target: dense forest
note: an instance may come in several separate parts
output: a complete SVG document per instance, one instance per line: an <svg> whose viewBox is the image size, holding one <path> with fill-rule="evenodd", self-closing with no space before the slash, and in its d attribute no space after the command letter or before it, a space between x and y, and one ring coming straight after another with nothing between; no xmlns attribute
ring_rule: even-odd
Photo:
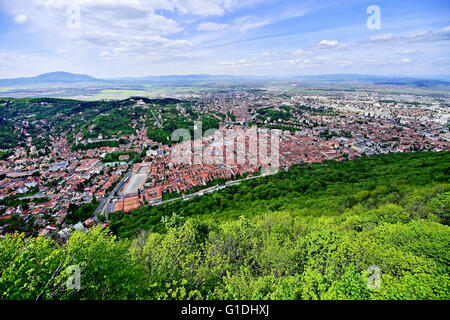
<svg viewBox="0 0 450 320"><path fill-rule="evenodd" d="M189 103L183 103L182 107L185 109L185 115L181 116L174 106L167 105L160 111L164 118L163 122L160 128L152 126L152 124L155 120L153 116L149 116L147 122L147 136L154 141L165 144L171 145L173 142L171 139L173 132L178 129L187 129L192 137L194 137L194 121L201 121L202 125L202 135L209 129L218 129L220 121L218 118L208 115L206 116L194 111Z"/></svg>
<svg viewBox="0 0 450 320"><path fill-rule="evenodd" d="M0 149L12 148L18 145L24 145L26 136L14 129L14 125L21 128L25 128L29 136L36 140L38 136L43 135L41 145L36 145L36 141L33 141L38 149L48 143L48 134L58 135L65 131L79 132L83 130L85 125L93 121L100 114L106 113L117 108L129 107L133 105L133 101L128 99L121 101L82 101L66 99L48 98L24 98L22 99L0 99L0 119L4 119L0 123ZM73 136L69 134L69 139ZM129 122L126 127L128 128Z"/></svg>
<svg viewBox="0 0 450 320"><path fill-rule="evenodd" d="M422 186L432 183L448 183L450 171L450 153L414 153L412 154L393 154L359 158L353 161L316 163L293 166L288 172L282 171L275 175L247 181L237 186L232 186L208 196L197 197L188 202L178 201L165 206L147 207L135 211L130 215L123 213L118 213L112 216L112 230L120 237L129 237L134 235L142 228L158 232L166 231L160 219L169 213L175 212L185 217L199 216L203 219L211 219L218 223L224 219L235 219L242 215L249 217L268 211L287 211L304 216L322 216L339 215L359 205L365 208L373 208L386 203L399 203L408 193L412 186ZM442 212L438 220L447 225L450 218L446 212Z"/></svg>
<svg viewBox="0 0 450 320"><path fill-rule="evenodd" d="M435 153L395 154L366 157L351 161L296 166L273 176L253 180L186 202L176 202L165 206L144 208L129 214L122 213L114 216L111 230L95 228L86 234L77 230L65 244L57 244L45 237L27 239L21 234L0 239L0 299L295 299L450 299L450 254L448 249L450 245L450 152ZM66 288L66 281L74 264L81 270L81 286L79 290ZM378 288L368 287L372 268L377 268L382 276Z"/></svg>
<svg viewBox="0 0 450 320"><path fill-rule="evenodd" d="M171 128L177 125L181 128L187 128L190 123L184 124L187 120L183 117L176 122L169 119L167 126L163 128L155 128L149 118L147 109L136 105L136 101L141 100L161 108L163 112L172 110L176 113L175 104L183 102L175 99L149 99L136 97L119 101L83 101L67 99L49 98L33 98L11 99L0 98L0 160L10 155L8 150L20 145L25 146L27 137L31 137L35 146L39 150L49 144L49 135L59 135L67 131L67 137L74 150L93 148L100 146L118 146L121 141L105 141L79 145L75 145L73 136L81 131L83 139L97 139L100 134L106 139L116 135L126 135L135 134L136 130L140 130L144 123L140 123L140 119L144 122L146 118L149 131L154 133L158 137L162 135L163 139L154 139L159 141L167 142L165 130L171 133ZM218 122L211 127L218 128Z"/></svg>

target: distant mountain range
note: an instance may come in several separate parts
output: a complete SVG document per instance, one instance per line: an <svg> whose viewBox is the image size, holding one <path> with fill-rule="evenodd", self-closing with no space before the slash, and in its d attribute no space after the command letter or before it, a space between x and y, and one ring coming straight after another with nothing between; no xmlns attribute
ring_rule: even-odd
<svg viewBox="0 0 450 320"><path fill-rule="evenodd" d="M0 79L0 86L36 85L55 84L74 84L100 82L105 83L138 83L147 82L154 83L158 82L163 83L179 83L233 81L258 80L288 80L327 83L337 83L352 82L378 84L393 85L412 85L418 87L430 87L442 85L446 86L450 85L450 76L440 76L435 78L423 77L383 76L369 75L347 74L287 77L249 76L211 75L204 74L196 75L182 75L152 76L136 78L98 79L88 75L63 72L58 71L39 75L35 77L8 79Z"/></svg>
<svg viewBox="0 0 450 320"><path fill-rule="evenodd" d="M21 85L42 84L69 83L74 83L95 82L99 80L88 75L76 74L69 73L65 72L52 72L39 75L35 77L8 79L0 79L0 85L2 86Z"/></svg>
<svg viewBox="0 0 450 320"><path fill-rule="evenodd" d="M430 87L440 85L450 85L450 78L445 76L441 76L434 78L417 77L391 76L365 75L355 74L337 74L333 75L304 76L295 77L296 79L303 80L308 80L316 82L322 82L326 83L335 82L353 82L368 83L384 85L411 85L419 87Z"/></svg>

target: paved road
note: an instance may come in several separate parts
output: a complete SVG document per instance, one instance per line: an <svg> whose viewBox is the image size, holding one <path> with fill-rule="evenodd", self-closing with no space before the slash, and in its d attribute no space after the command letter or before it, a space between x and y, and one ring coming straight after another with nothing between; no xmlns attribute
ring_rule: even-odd
<svg viewBox="0 0 450 320"><path fill-rule="evenodd" d="M173 202L179 200L183 200L187 201L197 196L201 196L205 194L224 189L225 188L230 186L239 184L243 181L250 180L263 177L268 175L260 175L258 176L248 177L243 179L231 181L227 181L224 185L215 186L205 189L199 191L185 196L183 197L179 197L164 201L159 203L153 204L153 206L157 206L162 205Z"/></svg>
<svg viewBox="0 0 450 320"><path fill-rule="evenodd" d="M120 196L123 196L119 191L122 187L126 180L129 179L132 174L133 165L132 161L127 162L128 169L124 176L123 177L116 185L106 198L103 198L94 213L94 217L95 217L99 214L104 214L105 210L107 214L110 212L112 205L110 202L116 193ZM142 132L145 128L145 124L141 129ZM141 154L143 150L144 149L142 145L141 147Z"/></svg>
<svg viewBox="0 0 450 320"><path fill-rule="evenodd" d="M107 204L111 201L114 196L115 193L119 190L126 180L128 178L131 176L131 171L132 169L131 162L128 163L129 167L127 171L121 180L120 180L109 194L108 197L102 199L94 214L95 216L98 214L103 214L104 209L107 208L106 204Z"/></svg>
<svg viewBox="0 0 450 320"><path fill-rule="evenodd" d="M155 115L152 109L150 109L151 112L154 118L158 125L158 128L161 128L162 126L162 125L159 120Z"/></svg>
<svg viewBox="0 0 450 320"><path fill-rule="evenodd" d="M228 181L223 185L214 186L185 196L183 197L179 197L153 204L153 206L157 206L167 204L175 201L182 200L187 201L197 196L201 196L205 194L211 193L215 191L221 190L227 187L239 184L243 181L245 181L259 178L264 177L271 174L269 173L256 176L249 177L242 179L238 180ZM127 172L118 184L114 188L110 193L107 198L102 199L99 205L94 214L94 218L99 214L104 214L104 211L106 211L106 216L108 219L108 214L112 208L112 204L110 202L117 191L122 187L126 180L130 177L132 173L131 171L133 167L129 161L129 168Z"/></svg>

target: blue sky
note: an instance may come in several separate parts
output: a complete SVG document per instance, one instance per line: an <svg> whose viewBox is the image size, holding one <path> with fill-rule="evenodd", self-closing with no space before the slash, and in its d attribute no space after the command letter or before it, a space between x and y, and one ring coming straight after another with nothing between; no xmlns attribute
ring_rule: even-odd
<svg viewBox="0 0 450 320"><path fill-rule="evenodd" d="M88 74L98 77L136 77L152 75L191 74L269 75L283 76L346 73L398 75L450 75L450 0L406 1L348 1L199 0L0 0L0 78L31 76L55 70ZM367 8L375 4L380 10L380 29L368 29L366 21L372 15L367 13Z"/></svg>

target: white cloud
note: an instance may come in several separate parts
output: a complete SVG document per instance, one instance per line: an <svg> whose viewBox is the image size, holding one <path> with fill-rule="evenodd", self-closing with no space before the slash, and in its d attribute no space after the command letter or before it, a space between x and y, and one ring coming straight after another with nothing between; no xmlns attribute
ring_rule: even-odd
<svg viewBox="0 0 450 320"><path fill-rule="evenodd" d="M128 0L24 0L20 2L6 2L5 7L6 11L13 15L24 14L32 18L33 30L50 45L54 44L59 46L51 49L56 53L61 47L69 49L71 55L76 56L84 53L103 58L114 59L125 58L129 55L131 60L140 54L154 60L156 56L169 58L175 56L199 56L192 50L215 41L234 41L240 38L239 31L246 31L289 18L302 15L310 10L297 6L297 10L278 10L268 15L236 18L228 23L219 23L213 20L197 24L197 31L210 31L193 35L184 29L182 23L186 25L182 15L186 15L186 21L197 21L204 16L220 16L228 12L266 0ZM69 5L79 5L80 13L80 30L72 30L67 27L71 12L68 11Z"/></svg>
<svg viewBox="0 0 450 320"><path fill-rule="evenodd" d="M23 23L27 21L28 20L28 16L24 14L20 14L16 16L15 15L14 20L18 23Z"/></svg>
<svg viewBox="0 0 450 320"><path fill-rule="evenodd" d="M336 40L323 40L319 42L319 45L320 47L329 48L337 47L339 44L340 43Z"/></svg>
<svg viewBox="0 0 450 320"><path fill-rule="evenodd" d="M174 72L203 72L216 66L238 73L242 67L251 67L263 73L278 73L278 68L286 68L286 72L296 72L297 68L332 72L359 70L357 66L362 65L361 70L378 71L377 67L385 67L394 70L406 69L412 61L411 69L429 57L430 64L439 56L446 56L450 36L450 26L432 31L409 34L396 29L396 34L366 33L367 39L344 40L350 35L338 29L326 29L311 31L287 28L290 19L301 16L324 5L311 2L298 2L287 5L276 5L274 0L36 0L0 1L2 9L13 19L24 20L31 27L19 29L37 37L39 44L34 47L17 45L18 52L13 55L1 54L10 57L6 66L18 73L45 72L47 68L56 69L72 68L84 73L135 75L143 73ZM76 1L81 6L81 30L69 30L67 26L68 14L67 7ZM238 9L261 1L266 2L263 8L257 8L251 15ZM28 59L20 59L22 53L30 54ZM292 26L302 22L300 17ZM7 69L4 74L13 73ZM352 64L356 67L345 69ZM19 19L20 14L27 17ZM213 17L223 16L220 20ZM277 25L281 20L286 23Z"/></svg>
<svg viewBox="0 0 450 320"><path fill-rule="evenodd" d="M390 64L407 64L412 62L412 60L408 58L403 58L405 59L395 60L388 60L387 63Z"/></svg>
<svg viewBox="0 0 450 320"><path fill-rule="evenodd" d="M422 53L419 50L409 49L407 50L405 50L398 53L401 55L409 55Z"/></svg>
<svg viewBox="0 0 450 320"><path fill-rule="evenodd" d="M235 18L234 24L241 32L245 32L250 30L259 28L270 24L274 22L275 21L271 18L262 18L254 16L243 16L245 17L240 17L236 19Z"/></svg>
<svg viewBox="0 0 450 320"><path fill-rule="evenodd" d="M399 64L404 64L411 63L412 61L412 60L408 58L403 58L405 59L402 59L396 62Z"/></svg>
<svg viewBox="0 0 450 320"><path fill-rule="evenodd" d="M212 22L206 22L198 25L196 29L199 31L215 31L222 30L228 27L228 25L226 24L220 24Z"/></svg>
<svg viewBox="0 0 450 320"><path fill-rule="evenodd" d="M33 30L47 41L58 45L53 52L64 53L57 51L62 47L75 56L97 50L96 55L105 58L117 60L128 55L131 60L139 55L154 58L155 54L170 57L175 50L191 48L192 44L180 35L176 36L184 29L173 19L168 18L160 14L156 14L154 8L165 8L169 10L177 10L175 5L170 8L171 1L154 0L150 1L126 0L77 0L80 7L80 30L72 30L66 26L72 13L68 9L68 5L75 2L66 0L23 0L28 4L27 8L8 4L7 9L13 13L19 9L32 19Z"/></svg>
<svg viewBox="0 0 450 320"><path fill-rule="evenodd" d="M397 46L404 45L412 45L418 43L435 42L442 41L446 41L450 40L450 26L440 30L436 31L420 32L412 33L400 36L396 36L390 33L388 34L371 37L372 38L362 40L357 42L358 45L363 45L367 46L375 45L377 46L386 44L387 45Z"/></svg>
<svg viewBox="0 0 450 320"><path fill-rule="evenodd" d="M306 51L300 48L301 49L296 50L294 53L294 54L299 55L307 54L306 53Z"/></svg>
<svg viewBox="0 0 450 320"><path fill-rule="evenodd" d="M182 14L188 14L204 16L208 16L213 15L220 16L238 6L238 0L153 0L149 1L129 0L78 0L77 2L80 8L86 9L90 7L101 7L110 6L108 7L118 6L127 7L150 11L165 10L174 12L176 11ZM66 8L75 2L72 0L34 0L33 3L40 6L55 8Z"/></svg>
<svg viewBox="0 0 450 320"><path fill-rule="evenodd" d="M175 9L184 14L190 14L206 16L213 15L221 16L235 5L237 1L229 0L175 0L173 2Z"/></svg>
<svg viewBox="0 0 450 320"><path fill-rule="evenodd" d="M395 38L395 35L391 33L389 33L387 34L374 36L369 39L372 41L382 41L391 40Z"/></svg>
<svg viewBox="0 0 450 320"><path fill-rule="evenodd" d="M112 61L116 61L120 60L119 56L116 53L112 52L105 51L100 54L100 58L101 57L107 60Z"/></svg>
<svg viewBox="0 0 450 320"><path fill-rule="evenodd" d="M245 32L250 30L259 28L279 22L284 20L301 17L315 9L309 4L300 3L293 6L286 6L281 10L277 10L272 12L268 15L258 16L254 15L250 16L243 16L235 19L234 24L241 32Z"/></svg>

